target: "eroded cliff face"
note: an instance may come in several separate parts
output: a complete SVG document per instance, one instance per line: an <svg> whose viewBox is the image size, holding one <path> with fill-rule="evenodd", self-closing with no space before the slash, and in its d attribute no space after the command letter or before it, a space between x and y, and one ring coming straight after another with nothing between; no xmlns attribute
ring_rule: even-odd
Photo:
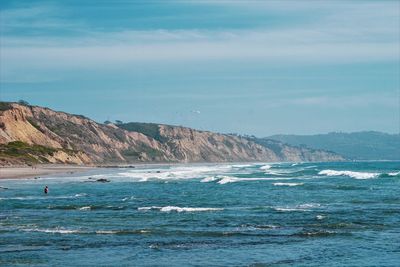
<svg viewBox="0 0 400 267"><path fill-rule="evenodd" d="M197 131L189 128L164 125L160 125L159 130L160 134L168 143L172 153L178 158L186 162L196 162L209 161L213 162L230 161L278 161L279 159L272 151L267 148L241 137L220 134L204 131Z"/></svg>
<svg viewBox="0 0 400 267"><path fill-rule="evenodd" d="M73 163L82 164L113 162L127 162L126 158L123 154L127 151L133 151L137 152L137 161L148 161L152 160L163 161L167 161L170 156L167 150L164 149L163 145L155 140L137 132L129 132L121 129L113 125L107 125L99 124L85 117L51 110L51 109L33 106L25 106L17 104L11 104L11 108L0 112L0 122L2 126L0 129L0 144L4 144L15 141L21 141L28 144L32 144L59 149L61 150L53 156L46 156L49 162ZM154 149L159 151L156 158L151 157L143 151ZM68 155L60 149L70 150L74 152Z"/></svg>
<svg viewBox="0 0 400 267"><path fill-rule="evenodd" d="M1 164L15 163L19 158L9 158L15 154L15 146L11 149L7 146L13 142L18 141L37 147L27 148L21 151L39 162L87 164L111 163L150 162L216 162L239 161L281 161L342 160L340 156L332 153L321 151L311 151L283 145L278 151L271 146L259 144L246 138L203 131L197 131L189 128L173 126L151 124L153 133L149 135L146 131L136 130L127 130L112 124L107 125L98 123L85 117L56 111L46 108L34 106L26 106L13 103L7 103L7 107L0 110L0 142L1 146L0 155ZM47 150L43 148L52 148Z"/></svg>

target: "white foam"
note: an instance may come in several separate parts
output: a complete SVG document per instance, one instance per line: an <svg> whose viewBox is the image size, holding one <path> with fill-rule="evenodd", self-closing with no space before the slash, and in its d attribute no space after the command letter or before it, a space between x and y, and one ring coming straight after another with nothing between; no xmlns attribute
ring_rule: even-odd
<svg viewBox="0 0 400 267"><path fill-rule="evenodd" d="M129 197L126 197L121 200L123 201L132 200L136 198L133 196Z"/></svg>
<svg viewBox="0 0 400 267"><path fill-rule="evenodd" d="M49 229L31 228L27 228L25 229L21 229L22 231L33 232L53 233L65 234L82 233L82 232L78 230L62 229L61 228Z"/></svg>
<svg viewBox="0 0 400 267"><path fill-rule="evenodd" d="M273 208L277 211L284 211L282 212L290 211L305 211L307 210L295 208L289 208L277 207Z"/></svg>
<svg viewBox="0 0 400 267"><path fill-rule="evenodd" d="M240 178L233 177L227 176L223 177L220 181L219 179L218 184L222 184L233 183L241 180L240 179Z"/></svg>
<svg viewBox="0 0 400 267"><path fill-rule="evenodd" d="M202 183L205 183L215 181L219 179L221 179L216 176L211 176L207 177L201 180Z"/></svg>
<svg viewBox="0 0 400 267"><path fill-rule="evenodd" d="M219 184L223 184L239 182L244 182L261 181L274 181L289 180L300 179L298 178L292 177L294 178L241 178L229 176L223 176L222 179L217 182Z"/></svg>
<svg viewBox="0 0 400 267"><path fill-rule="evenodd" d="M307 203L305 204L301 204L296 207L303 208L317 208L321 206L320 204L316 203Z"/></svg>
<svg viewBox="0 0 400 267"><path fill-rule="evenodd" d="M305 169L315 168L318 166L314 165L311 165L313 166L307 166L303 168Z"/></svg>
<svg viewBox="0 0 400 267"><path fill-rule="evenodd" d="M151 207L139 207L138 210L149 210L162 208L160 207L153 206Z"/></svg>
<svg viewBox="0 0 400 267"><path fill-rule="evenodd" d="M316 219L321 220L322 220L327 217L322 215L318 215L317 214Z"/></svg>
<svg viewBox="0 0 400 267"><path fill-rule="evenodd" d="M276 182L278 183L273 183L274 186L291 186L289 187L295 186L299 186L304 184L302 183L288 183Z"/></svg>
<svg viewBox="0 0 400 267"><path fill-rule="evenodd" d="M275 225L248 225L244 224L246 225L241 225L239 229L238 227L238 230L240 230L240 228L245 228L243 229L250 230L271 230L279 228L279 226Z"/></svg>
<svg viewBox="0 0 400 267"><path fill-rule="evenodd" d="M188 207L168 206L163 207L157 206L153 206L149 207L139 207L138 210L158 210L162 212L173 212L171 211L180 212L196 212L215 211L219 211L224 209L222 208L209 208L197 207L199 208Z"/></svg>
<svg viewBox="0 0 400 267"><path fill-rule="evenodd" d="M167 180L182 179L205 178L211 174L217 174L225 172L231 170L233 165L214 165L210 166L188 166L172 167L165 169L147 169L131 170L128 172L124 172L118 173L118 176L122 178L128 178L137 180L143 182L147 181L151 179Z"/></svg>
<svg viewBox="0 0 400 267"><path fill-rule="evenodd" d="M400 173L400 171L396 172L393 172L387 174L390 176L398 176Z"/></svg>
<svg viewBox="0 0 400 267"><path fill-rule="evenodd" d="M246 168L254 166L254 164L244 164L240 165L241 164L237 165L232 165L233 168Z"/></svg>
<svg viewBox="0 0 400 267"><path fill-rule="evenodd" d="M78 208L78 210L89 210L92 208L89 206L85 206Z"/></svg>
<svg viewBox="0 0 400 267"><path fill-rule="evenodd" d="M288 211L310 211L311 209L320 207L320 204L316 203L305 203L307 204L302 204L291 207L290 206L282 207L272 207L274 210L279 211L285 212Z"/></svg>
<svg viewBox="0 0 400 267"><path fill-rule="evenodd" d="M281 176L289 173L291 172L281 172L269 170L264 173L268 175L272 175Z"/></svg>
<svg viewBox="0 0 400 267"><path fill-rule="evenodd" d="M118 231L110 230L99 230L94 232L97 234L114 234L118 233Z"/></svg>
<svg viewBox="0 0 400 267"><path fill-rule="evenodd" d="M268 165L261 166L260 169L263 170L267 170L271 168L273 166L266 164Z"/></svg>
<svg viewBox="0 0 400 267"><path fill-rule="evenodd" d="M345 171L327 170L323 170L318 173L319 175L334 176L347 176L356 179L369 179L378 177L381 174L379 173L360 172L349 171Z"/></svg>

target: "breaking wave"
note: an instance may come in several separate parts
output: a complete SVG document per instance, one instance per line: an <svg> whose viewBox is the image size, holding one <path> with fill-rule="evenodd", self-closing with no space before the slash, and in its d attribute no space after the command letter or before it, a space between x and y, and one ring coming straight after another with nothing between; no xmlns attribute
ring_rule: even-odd
<svg viewBox="0 0 400 267"><path fill-rule="evenodd" d="M243 178L227 176L225 176L216 183L221 184L223 184L239 182L244 182L261 181L275 181L288 180L299 179L297 178L258 178Z"/></svg>
<svg viewBox="0 0 400 267"><path fill-rule="evenodd" d="M84 233L84 232L77 230L67 229L61 228L49 229L31 228L26 228L22 229L19 229L26 232L40 232L44 233L61 234L69 234L80 233Z"/></svg>
<svg viewBox="0 0 400 267"><path fill-rule="evenodd" d="M118 235L125 234L144 234L152 232L149 230L98 230L94 232L97 234L102 234L107 235L114 234Z"/></svg>
<svg viewBox="0 0 400 267"><path fill-rule="evenodd" d="M399 176L400 175L400 171L396 172L387 173L388 176Z"/></svg>
<svg viewBox="0 0 400 267"><path fill-rule="evenodd" d="M217 177L218 176L209 176L211 177L207 177L201 180L201 182L205 183L215 181L221 178Z"/></svg>
<svg viewBox="0 0 400 267"><path fill-rule="evenodd" d="M267 170L271 168L273 166L266 164L268 165L261 166L260 169L263 170Z"/></svg>
<svg viewBox="0 0 400 267"><path fill-rule="evenodd" d="M347 176L356 179L369 179L378 177L381 174L379 173L362 172L348 171L341 171L331 170L327 169L329 170L323 170L318 173L319 175L334 176Z"/></svg>
<svg viewBox="0 0 400 267"><path fill-rule="evenodd" d="M78 208L78 210L91 210L91 207L89 206L85 206Z"/></svg>
<svg viewBox="0 0 400 267"><path fill-rule="evenodd" d="M219 165L217 166L192 166L188 167L184 166L180 167L173 167L166 169L156 169L148 170L150 169L142 170L132 170L128 172L124 172L118 173L118 178L128 178L137 180L143 182L154 179L163 180L186 179L203 178L211 175L217 173L223 173L228 171L232 169L233 165Z"/></svg>
<svg viewBox="0 0 400 267"><path fill-rule="evenodd" d="M288 183L276 182L278 183L273 183L274 186L291 186L289 187L295 186L299 186L304 184L302 183Z"/></svg>
<svg viewBox="0 0 400 267"><path fill-rule="evenodd" d="M162 212L196 212L215 211L220 211L224 209L222 208L209 208L197 207L199 208L188 207L168 206L163 207L157 206L152 206L150 207L139 207L138 210L146 211L151 210L158 210Z"/></svg>
<svg viewBox="0 0 400 267"><path fill-rule="evenodd" d="M302 204L294 206L276 207L272 207L274 210L282 212L299 211L311 211L311 209L315 208L319 208L321 205L317 203L305 203L307 204Z"/></svg>

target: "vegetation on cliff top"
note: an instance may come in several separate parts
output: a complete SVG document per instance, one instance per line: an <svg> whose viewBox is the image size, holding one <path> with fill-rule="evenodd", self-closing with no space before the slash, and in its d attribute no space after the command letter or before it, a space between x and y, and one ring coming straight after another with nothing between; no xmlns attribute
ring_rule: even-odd
<svg viewBox="0 0 400 267"><path fill-rule="evenodd" d="M151 123L147 123L129 122L131 123L126 123L118 124L118 127L124 129L128 131L132 131L141 133L154 139L160 142L164 142L168 140L160 134L159 125L157 124Z"/></svg>
<svg viewBox="0 0 400 267"><path fill-rule="evenodd" d="M26 143L19 141L15 141L5 144L0 144L0 158L6 158L11 157L26 162L37 163L44 162L48 162L46 155L52 156L57 151L56 149L39 145L30 145Z"/></svg>
<svg viewBox="0 0 400 267"><path fill-rule="evenodd" d="M119 123L115 125L100 124L84 117L35 106L31 106L27 109L20 105L13 103L12 107L15 111L1 115L0 129L3 138L0 148L0 164L19 164L23 162L36 162L40 163L51 162L122 162L212 162L235 161L276 161L341 160L340 156L328 153L322 155L309 149L301 149L284 145L276 141L264 143L260 143L245 137L238 138L234 136L196 130L179 126L174 126L151 123ZM42 147L50 143L57 144L52 148ZM126 131L143 133L143 135L130 134ZM22 140L26 142L13 142Z"/></svg>
<svg viewBox="0 0 400 267"><path fill-rule="evenodd" d="M0 100L0 111L4 111L8 110L12 108L11 104L8 102L1 102Z"/></svg>
<svg viewBox="0 0 400 267"><path fill-rule="evenodd" d="M27 163L49 163L47 156L53 156L59 149L33 144L35 145L31 145L21 141L13 141L15 142L10 142L6 144L0 144L0 161L4 159L4 160L8 160L11 158L17 161L21 161ZM74 154L76 151L65 149L61 149L61 151L65 152L68 154Z"/></svg>

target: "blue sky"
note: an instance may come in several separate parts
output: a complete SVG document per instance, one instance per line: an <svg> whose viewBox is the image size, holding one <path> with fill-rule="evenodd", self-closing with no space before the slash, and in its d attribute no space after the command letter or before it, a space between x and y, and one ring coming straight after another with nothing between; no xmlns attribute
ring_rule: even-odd
<svg viewBox="0 0 400 267"><path fill-rule="evenodd" d="M4 1L0 2L1 11L0 22L1 37L0 50L0 98L4 101L26 100L31 103L90 117L98 121L113 120L167 123L227 133L231 132L253 134L259 136L281 133L305 134L344 131L376 130L393 133L399 132L400 42L400 1L177 1Z"/></svg>

